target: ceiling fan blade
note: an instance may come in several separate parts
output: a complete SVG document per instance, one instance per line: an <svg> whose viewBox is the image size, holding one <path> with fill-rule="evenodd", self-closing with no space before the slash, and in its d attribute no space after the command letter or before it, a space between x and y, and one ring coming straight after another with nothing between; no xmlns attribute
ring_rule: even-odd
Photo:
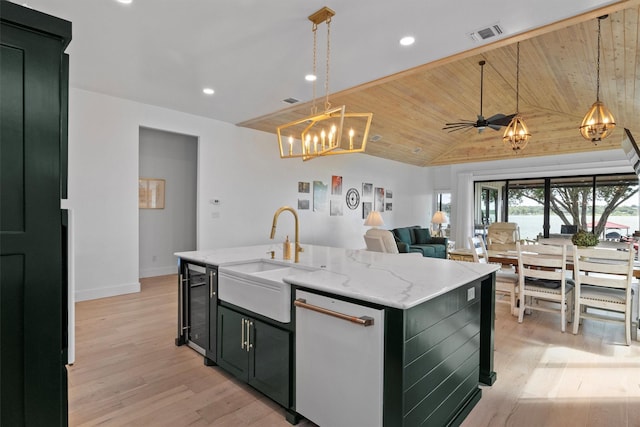
<svg viewBox="0 0 640 427"><path fill-rule="evenodd" d="M463 130L467 130L473 127L467 126L460 126L462 127L451 128L447 128L449 134L450 133L456 131Z"/></svg>
<svg viewBox="0 0 640 427"><path fill-rule="evenodd" d="M516 115L516 114L507 115L501 114L497 114L486 120L491 124L493 124L499 126L507 126Z"/></svg>
<svg viewBox="0 0 640 427"><path fill-rule="evenodd" d="M501 128L501 126L499 125L492 124L488 124L487 126L492 129L496 131L499 131Z"/></svg>

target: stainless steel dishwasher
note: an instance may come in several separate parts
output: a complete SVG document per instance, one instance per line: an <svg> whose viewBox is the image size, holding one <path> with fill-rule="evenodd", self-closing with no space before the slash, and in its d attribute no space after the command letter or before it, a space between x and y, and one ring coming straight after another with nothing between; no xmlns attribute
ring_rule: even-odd
<svg viewBox="0 0 640 427"><path fill-rule="evenodd" d="M295 303L296 323L296 412L322 427L363 426L369 427L382 426L383 406L383 389L384 311L304 291L297 290Z"/></svg>

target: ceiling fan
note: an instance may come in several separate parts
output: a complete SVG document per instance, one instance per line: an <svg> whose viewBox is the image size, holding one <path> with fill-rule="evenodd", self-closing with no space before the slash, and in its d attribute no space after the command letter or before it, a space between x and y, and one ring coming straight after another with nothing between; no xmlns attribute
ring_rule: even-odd
<svg viewBox="0 0 640 427"><path fill-rule="evenodd" d="M481 71L480 94L480 113L475 121L460 119L460 122L446 123L442 129L451 132L462 129L471 128L471 127L478 128L479 132L481 132L487 127L499 131L500 127L507 126L515 115L516 114L506 115L499 113L492 116L486 119L484 118L482 109L483 105L483 72L486 61L482 60L479 63Z"/></svg>

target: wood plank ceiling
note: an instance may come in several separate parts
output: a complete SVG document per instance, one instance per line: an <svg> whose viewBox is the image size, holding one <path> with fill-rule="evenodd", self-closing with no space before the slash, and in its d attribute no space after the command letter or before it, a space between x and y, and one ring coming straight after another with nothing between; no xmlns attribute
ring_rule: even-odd
<svg viewBox="0 0 640 427"><path fill-rule="evenodd" d="M543 29L449 58L329 96L332 106L347 105L347 112L374 112L369 136L379 135L381 140L367 143L367 154L418 166L429 166L571 153L619 148L626 128L640 139L640 86L639 23L640 9L635 2L629 2L635 6L626 9L614 8L608 19L602 21L601 87L600 98L613 113L618 125L610 137L596 145L582 138L578 129L584 116L596 98L597 15L607 8L564 22L554 25L553 31ZM487 129L480 133L475 128L453 132L441 130L445 123L462 119L475 120L480 108L480 60L485 59L483 111L485 118L497 113L509 114L516 113L516 40L520 40L520 110L533 136L525 150L516 154L502 142L503 127L500 131ZM242 126L273 133L277 126L310 115L310 102L238 124ZM278 145L274 135L274 151Z"/></svg>

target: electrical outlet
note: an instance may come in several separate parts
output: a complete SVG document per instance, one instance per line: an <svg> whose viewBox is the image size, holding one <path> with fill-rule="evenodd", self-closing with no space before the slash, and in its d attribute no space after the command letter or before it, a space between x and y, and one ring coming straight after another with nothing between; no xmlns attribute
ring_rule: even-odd
<svg viewBox="0 0 640 427"><path fill-rule="evenodd" d="M475 288L473 287L467 289L467 301L471 301L471 300L475 299Z"/></svg>

